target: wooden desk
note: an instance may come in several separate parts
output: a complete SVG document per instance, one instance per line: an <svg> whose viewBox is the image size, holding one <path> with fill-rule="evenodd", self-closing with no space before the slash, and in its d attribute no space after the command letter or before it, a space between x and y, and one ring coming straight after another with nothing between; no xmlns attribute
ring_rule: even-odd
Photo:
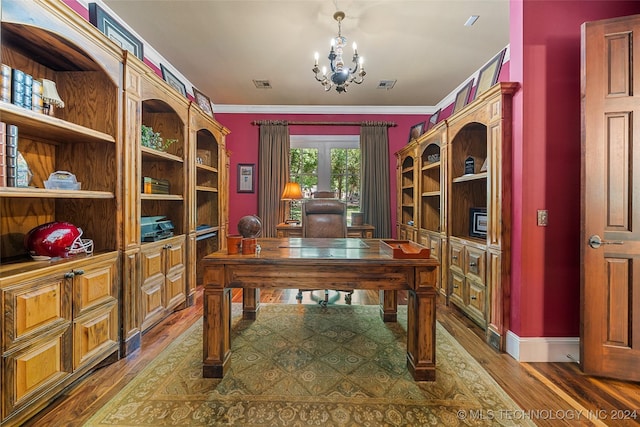
<svg viewBox="0 0 640 427"><path fill-rule="evenodd" d="M374 225L365 224L361 225L349 225L347 228L347 237L354 238L370 239L373 238L373 233L375 229ZM291 224L281 223L276 226L277 237L281 238L298 237L302 237L302 226L299 224Z"/></svg>
<svg viewBox="0 0 640 427"><path fill-rule="evenodd" d="M436 281L438 262L435 258L421 259L394 259L390 255L380 252L380 239L339 239L265 238L257 240L261 247L260 255L229 255L223 250L204 257L203 377L222 378L230 361L231 333L231 288L243 288L243 314L245 318L255 319L259 310L259 287L278 288L317 289L319 281L325 289L377 289L385 292L381 304L381 315L385 321L395 320L397 290L408 289L407 356L407 366L416 381L435 381L435 347Z"/></svg>

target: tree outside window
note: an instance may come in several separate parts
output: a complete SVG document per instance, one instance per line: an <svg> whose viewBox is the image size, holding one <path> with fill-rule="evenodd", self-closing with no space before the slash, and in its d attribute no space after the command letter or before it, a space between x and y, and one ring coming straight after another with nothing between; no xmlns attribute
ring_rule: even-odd
<svg viewBox="0 0 640 427"><path fill-rule="evenodd" d="M347 208L349 212L357 212L360 208L360 159L359 136L355 135L343 136L326 136L292 135L290 150L290 177L291 181L300 183L305 198L311 198L315 191L334 191L337 198L347 202ZM301 204L293 202L291 206L291 217L295 219L301 219ZM347 215L349 220L351 215Z"/></svg>

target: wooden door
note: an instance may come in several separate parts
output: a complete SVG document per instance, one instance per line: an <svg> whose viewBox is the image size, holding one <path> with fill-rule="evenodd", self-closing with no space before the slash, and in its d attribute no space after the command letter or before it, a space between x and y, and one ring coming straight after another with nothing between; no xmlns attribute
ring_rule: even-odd
<svg viewBox="0 0 640 427"><path fill-rule="evenodd" d="M640 14L629 17L612 19L583 24L582 30L582 117L583 123L582 154L581 289L581 365L585 373L640 382L640 261L640 60Z"/></svg>

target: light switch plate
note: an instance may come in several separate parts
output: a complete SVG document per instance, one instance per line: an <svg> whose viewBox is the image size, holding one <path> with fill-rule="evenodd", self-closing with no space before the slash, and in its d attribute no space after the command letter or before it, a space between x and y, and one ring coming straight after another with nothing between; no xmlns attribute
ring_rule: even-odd
<svg viewBox="0 0 640 427"><path fill-rule="evenodd" d="M546 210L538 210L537 213L537 225L540 226L547 226L548 224L548 211Z"/></svg>

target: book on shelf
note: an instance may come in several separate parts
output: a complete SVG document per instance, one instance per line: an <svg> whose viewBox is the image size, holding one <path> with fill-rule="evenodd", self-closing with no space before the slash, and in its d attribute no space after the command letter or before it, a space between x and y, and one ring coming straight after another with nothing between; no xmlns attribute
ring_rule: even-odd
<svg viewBox="0 0 640 427"><path fill-rule="evenodd" d="M32 94L32 111L39 113L43 113L43 85L41 81L37 79L33 79Z"/></svg>
<svg viewBox="0 0 640 427"><path fill-rule="evenodd" d="M3 101L9 103L11 102L11 87L12 71L11 67L5 64L0 64L0 101Z"/></svg>
<svg viewBox="0 0 640 427"><path fill-rule="evenodd" d="M6 122L0 122L0 187L6 187L7 183L6 178L6 162L5 160L6 156L5 152L6 148L5 149L6 133Z"/></svg>
<svg viewBox="0 0 640 427"><path fill-rule="evenodd" d="M11 84L12 88L11 93L11 102L17 106L24 107L25 81L25 74L22 70L16 69L12 69L12 79Z"/></svg>
<svg viewBox="0 0 640 427"><path fill-rule="evenodd" d="M5 151L6 173L6 186L11 187L16 187L17 164L18 142L18 126L7 123L5 132L6 136L5 141Z"/></svg>
<svg viewBox="0 0 640 427"><path fill-rule="evenodd" d="M24 108L31 110L32 108L32 99L33 83L34 79L33 79L32 75L25 73L24 80L24 93L23 104Z"/></svg>

